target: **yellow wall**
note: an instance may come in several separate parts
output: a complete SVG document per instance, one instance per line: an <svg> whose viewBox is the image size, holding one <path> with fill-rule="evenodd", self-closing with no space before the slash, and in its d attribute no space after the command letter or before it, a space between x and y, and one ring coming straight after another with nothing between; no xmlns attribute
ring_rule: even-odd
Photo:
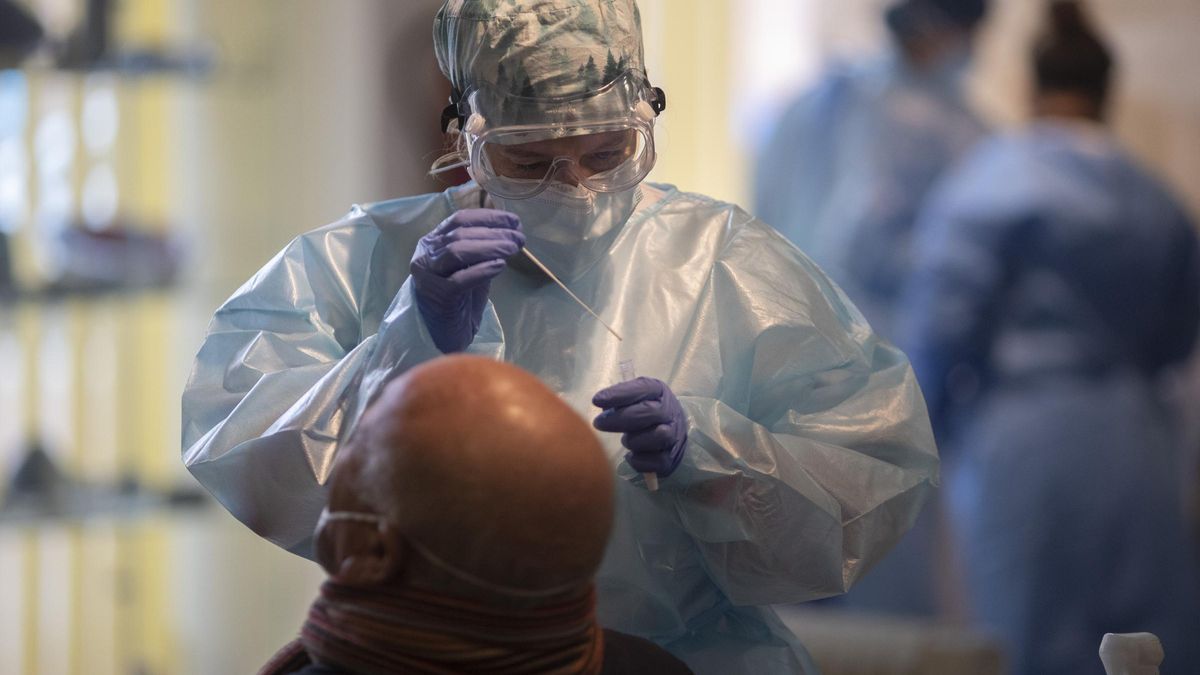
<svg viewBox="0 0 1200 675"><path fill-rule="evenodd" d="M648 69L651 80L667 92L668 108L659 122L656 138L659 159L651 180L673 183L682 189L745 205L746 198L745 173L746 157L733 141L730 99L733 92L733 60L731 56L735 42L733 14L739 4L734 0L642 0L639 4L643 15Z"/></svg>

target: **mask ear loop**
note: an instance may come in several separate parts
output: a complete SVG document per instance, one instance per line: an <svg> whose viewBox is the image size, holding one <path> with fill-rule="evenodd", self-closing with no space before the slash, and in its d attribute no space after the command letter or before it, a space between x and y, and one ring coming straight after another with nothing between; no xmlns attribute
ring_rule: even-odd
<svg viewBox="0 0 1200 675"><path fill-rule="evenodd" d="M422 545L412 539L406 539L407 543L420 555L435 566L459 580L496 594L523 599L542 599L561 595L584 588L588 582L575 582L549 588L536 590L526 589L491 582L459 568L444 560Z"/></svg>
<svg viewBox="0 0 1200 675"><path fill-rule="evenodd" d="M382 532L386 523L386 519L382 516L375 514L360 512L336 511L332 512L325 508L321 513L316 528L318 532L329 522L344 521L375 525Z"/></svg>
<svg viewBox="0 0 1200 675"><path fill-rule="evenodd" d="M340 555L337 550L338 543L331 533L326 533L326 528L329 523L341 521L370 525L376 529L378 537L383 541L392 536L388 529L388 521L381 516L368 513L340 511L331 513L327 507L322 510L315 528L313 538L316 561L333 577L341 573L338 567L342 563L336 559Z"/></svg>

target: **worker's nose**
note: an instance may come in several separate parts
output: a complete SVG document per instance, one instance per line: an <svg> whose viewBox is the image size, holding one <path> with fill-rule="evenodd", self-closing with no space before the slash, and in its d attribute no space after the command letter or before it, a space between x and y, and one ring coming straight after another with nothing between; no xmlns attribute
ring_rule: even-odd
<svg viewBox="0 0 1200 675"><path fill-rule="evenodd" d="M583 167L577 161L563 160L557 166L557 172L555 179L564 184L577 188L580 184L594 173Z"/></svg>
<svg viewBox="0 0 1200 675"><path fill-rule="evenodd" d="M575 171L570 169L559 171L558 180L561 182L572 187L578 187L580 184L580 180L576 175Z"/></svg>

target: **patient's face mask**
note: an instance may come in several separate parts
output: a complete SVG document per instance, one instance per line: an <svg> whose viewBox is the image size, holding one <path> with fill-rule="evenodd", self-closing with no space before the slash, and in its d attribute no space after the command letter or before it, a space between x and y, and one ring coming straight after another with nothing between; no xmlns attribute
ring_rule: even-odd
<svg viewBox="0 0 1200 675"><path fill-rule="evenodd" d="M551 597L579 589L586 585L590 580L544 589L533 590L514 587L496 583L483 579L444 560L413 539L404 537L405 546L419 555L432 565L458 580L476 587L496 594L523 599L533 599ZM340 521L359 524L377 529L381 535L388 536L387 519L380 515L365 512L331 511L327 508L321 512L315 531L314 541L319 541L322 530L331 523ZM391 536L395 536L396 529L391 527Z"/></svg>

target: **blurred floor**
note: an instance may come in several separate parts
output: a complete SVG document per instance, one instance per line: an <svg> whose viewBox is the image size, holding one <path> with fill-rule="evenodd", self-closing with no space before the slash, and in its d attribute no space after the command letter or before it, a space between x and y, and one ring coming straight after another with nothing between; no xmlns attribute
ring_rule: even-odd
<svg viewBox="0 0 1200 675"><path fill-rule="evenodd" d="M964 628L929 621L901 619L884 615L808 610L798 607L786 607L779 610L784 622L803 642L823 675L1001 675L1004 671L1004 657L998 645L986 636Z"/></svg>

